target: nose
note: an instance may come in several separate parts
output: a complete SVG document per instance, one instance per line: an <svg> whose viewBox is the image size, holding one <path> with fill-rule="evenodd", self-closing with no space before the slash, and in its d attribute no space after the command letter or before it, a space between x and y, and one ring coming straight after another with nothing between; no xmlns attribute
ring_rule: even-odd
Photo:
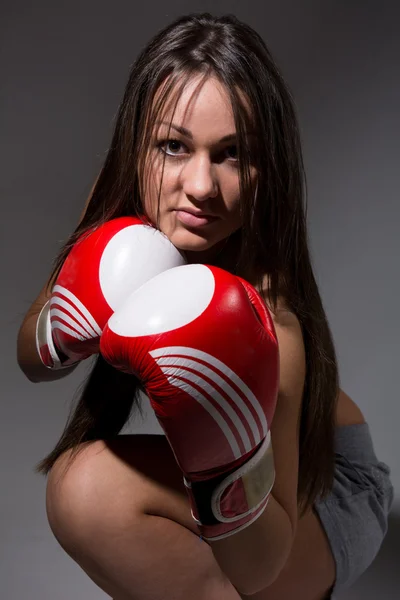
<svg viewBox="0 0 400 600"><path fill-rule="evenodd" d="M218 188L216 176L213 165L206 156L200 156L196 158L194 157L186 163L184 168L181 173L183 190L186 195L196 200L200 201L215 197L218 193Z"/></svg>

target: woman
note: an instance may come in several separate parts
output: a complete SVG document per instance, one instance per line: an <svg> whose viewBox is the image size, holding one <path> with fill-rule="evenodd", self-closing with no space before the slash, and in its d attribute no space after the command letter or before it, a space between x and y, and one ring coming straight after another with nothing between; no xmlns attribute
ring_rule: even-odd
<svg viewBox="0 0 400 600"><path fill-rule="evenodd" d="M18 336L18 361L30 381L54 380L69 373L73 367L50 371L43 366L34 345L37 316L51 294L52 285L72 246L81 234L117 216L145 214L191 262L213 264L242 277L258 288L273 316L280 352L280 379L277 406L271 429L276 475L273 491L276 515L266 518L267 530L237 548L200 542L177 463L164 436L118 436L136 399L137 380L112 369L99 355L78 404L56 448L39 464L39 472L48 473L47 506L50 525L60 544L97 585L116 600L151 598L233 599L241 598L314 600L331 597L332 592L351 584L372 562L385 535L393 493L388 467L376 459L367 423L358 407L339 387L334 346L314 276L308 249L303 192L304 176L298 127L291 96L262 39L250 28L233 17L216 18L206 14L181 18L159 33L142 52L133 66L120 109L112 144L79 225L59 255L51 278L27 313ZM249 554L255 538L263 549L240 586L235 585L235 569Z"/></svg>

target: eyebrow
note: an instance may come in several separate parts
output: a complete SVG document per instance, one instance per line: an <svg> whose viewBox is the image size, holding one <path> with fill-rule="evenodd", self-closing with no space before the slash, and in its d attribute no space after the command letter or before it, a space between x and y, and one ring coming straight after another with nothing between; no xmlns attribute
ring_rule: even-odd
<svg viewBox="0 0 400 600"><path fill-rule="evenodd" d="M167 122L163 121L157 121L156 124L160 124L168 126L177 131L184 136L192 140L193 140L193 135L190 130L181 126L176 125L172 123L171 124ZM237 134L236 133L232 133L225 136L219 140L219 143L223 142L230 141L237 138ZM254 135L254 133L248 131L247 135Z"/></svg>

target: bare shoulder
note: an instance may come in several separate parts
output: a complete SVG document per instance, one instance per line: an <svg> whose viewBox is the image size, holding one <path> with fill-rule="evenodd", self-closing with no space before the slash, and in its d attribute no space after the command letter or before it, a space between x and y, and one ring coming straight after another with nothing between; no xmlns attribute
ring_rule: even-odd
<svg viewBox="0 0 400 600"><path fill-rule="evenodd" d="M300 409L306 371L305 347L301 325L297 316L292 312L282 303L276 312L270 311L274 324L279 347L280 361L280 376L279 395L292 398L297 397L298 409Z"/></svg>
<svg viewBox="0 0 400 600"><path fill-rule="evenodd" d="M278 296L277 306L273 308L268 301L268 280L264 279L263 289L261 291L263 297L270 312L274 325L279 346L280 358L280 395L302 397L302 393L305 377L305 367L306 363L304 342L302 328L299 320L297 316L290 308L286 300L283 296Z"/></svg>
<svg viewBox="0 0 400 600"><path fill-rule="evenodd" d="M286 300L282 295L278 299L277 307L273 310L269 304L267 293L270 279L265 275L263 283L262 295L270 311L274 324L279 345L280 355L280 387L279 398L297 396L299 399L299 393L305 378L305 350L301 325L297 316L289 307ZM356 424L365 422L364 414L354 400L343 390L339 388L336 410L336 426ZM301 410L300 405L297 410Z"/></svg>
<svg viewBox="0 0 400 600"><path fill-rule="evenodd" d="M257 288L259 292L262 296L267 305L267 306L270 311L275 323L277 322L282 325L287 324L287 325L296 323L300 324L296 315L290 308L288 303L286 299L283 295L278 296L278 301L276 307L272 307L269 302L268 297L268 291L270 287L270 280L268 275L264 275L262 282L262 289Z"/></svg>
<svg viewBox="0 0 400 600"><path fill-rule="evenodd" d="M360 424L365 422L365 418L361 410L354 400L345 392L340 388L336 409L336 426L341 426L355 424Z"/></svg>

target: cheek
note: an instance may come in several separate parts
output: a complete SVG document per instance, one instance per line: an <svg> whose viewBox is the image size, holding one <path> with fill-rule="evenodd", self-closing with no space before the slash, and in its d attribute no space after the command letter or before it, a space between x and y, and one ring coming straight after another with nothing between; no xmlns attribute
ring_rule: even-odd
<svg viewBox="0 0 400 600"><path fill-rule="evenodd" d="M241 210L240 191L239 177L237 175L230 183L230 185L225 188L225 206L227 219L232 227L240 227L242 224ZM257 173L255 169L251 168L250 176L251 176L253 186L256 187L257 181Z"/></svg>
<svg viewBox="0 0 400 600"><path fill-rule="evenodd" d="M231 221L236 221L234 222L240 221L240 205L239 186L235 186L234 188L228 191L225 198L225 203L224 201L227 217Z"/></svg>
<svg viewBox="0 0 400 600"><path fill-rule="evenodd" d="M162 208L164 192L162 188L161 192L160 201L159 197L162 169L157 167L155 164L147 171L143 189L143 206L147 216L154 222L157 217L158 207ZM164 180L163 182L163 189L164 187Z"/></svg>
<svg viewBox="0 0 400 600"><path fill-rule="evenodd" d="M167 169L165 169L160 192L161 177L156 175L148 184L146 193L143 200L143 204L146 215L155 226L157 224L161 231L169 237L171 237L177 225L173 214L169 210L174 204L176 189L174 182L177 179L171 178L170 174L167 173Z"/></svg>
<svg viewBox="0 0 400 600"><path fill-rule="evenodd" d="M158 202L158 198L157 189L154 185L154 187L148 187L143 200L143 205L146 216L152 221L155 222L157 216Z"/></svg>
<svg viewBox="0 0 400 600"><path fill-rule="evenodd" d="M239 206L236 206L234 211L229 215L229 219L226 222L226 235L230 235L240 228L242 225L242 220L239 208Z"/></svg>

